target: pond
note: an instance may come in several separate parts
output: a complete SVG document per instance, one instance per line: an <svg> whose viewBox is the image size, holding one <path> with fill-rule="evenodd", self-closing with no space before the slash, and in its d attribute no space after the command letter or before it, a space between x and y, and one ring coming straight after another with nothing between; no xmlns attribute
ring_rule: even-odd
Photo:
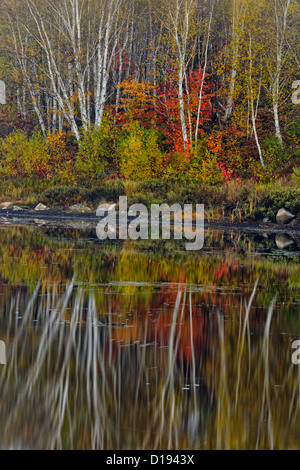
<svg viewBox="0 0 300 470"><path fill-rule="evenodd" d="M256 234L207 229L204 249L198 252L186 252L181 242L135 241L100 243L93 226L83 223L52 223L40 221L28 225L1 221L0 226L0 415L0 449L156 449L292 449L300 447L300 367L292 361L292 342L300 338L300 247L299 238L265 233Z"/></svg>

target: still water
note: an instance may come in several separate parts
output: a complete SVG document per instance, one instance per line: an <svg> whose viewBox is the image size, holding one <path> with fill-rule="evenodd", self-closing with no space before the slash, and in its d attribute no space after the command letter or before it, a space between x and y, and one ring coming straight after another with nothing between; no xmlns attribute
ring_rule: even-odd
<svg viewBox="0 0 300 470"><path fill-rule="evenodd" d="M94 228L84 224L55 225L39 223L28 226L1 222L0 230L0 449L263 449L300 448L300 367L292 363L292 342L300 337L300 239L271 235L207 230L204 250L187 253L179 242L132 242L104 244L97 240Z"/></svg>

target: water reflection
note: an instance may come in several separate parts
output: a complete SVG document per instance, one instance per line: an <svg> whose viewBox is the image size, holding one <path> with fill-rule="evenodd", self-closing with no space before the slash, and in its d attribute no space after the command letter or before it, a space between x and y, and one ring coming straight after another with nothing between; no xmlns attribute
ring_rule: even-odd
<svg viewBox="0 0 300 470"><path fill-rule="evenodd" d="M0 398L1 448L84 449L243 449L299 448L300 430L300 368L291 363L292 341L299 338L299 317L300 293L298 260L269 251L248 239L227 238L223 233L213 234L209 253L190 256L183 253L166 255L133 251L128 245L119 249L76 243L67 237L62 241L17 227L7 232L0 250L0 336L6 350L6 363L0 367ZM227 249L219 250L223 243Z"/></svg>
<svg viewBox="0 0 300 470"><path fill-rule="evenodd" d="M240 310L231 318L226 318L221 308L212 304L200 305L198 297L185 286L178 286L176 295L170 293L169 304L141 319L138 310L127 316L113 309L114 299L108 299L108 310L99 310L94 292L89 292L71 282L63 294L57 287L43 288L39 285L26 303L19 292L12 299L11 309L7 318L7 363L1 375L0 413L3 430L1 447L40 448L56 449L73 448L112 449L149 448L274 448L288 443L297 446L299 418L299 375L291 360L290 340L280 334L275 322L270 335L274 305L261 315L262 325L256 326L254 304L256 286L249 300L241 298Z"/></svg>
<svg viewBox="0 0 300 470"><path fill-rule="evenodd" d="M0 365L5 365L6 363L6 346L4 342L2 341L0 341Z"/></svg>

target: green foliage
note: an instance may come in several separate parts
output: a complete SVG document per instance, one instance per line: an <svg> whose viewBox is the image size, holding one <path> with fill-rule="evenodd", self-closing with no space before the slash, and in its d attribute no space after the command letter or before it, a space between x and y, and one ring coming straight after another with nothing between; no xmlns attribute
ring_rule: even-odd
<svg viewBox="0 0 300 470"><path fill-rule="evenodd" d="M223 181L218 163L218 159L216 154L211 153L207 147L201 145L194 151L193 156L188 166L187 176L191 181L196 182L201 182L206 184L213 185L219 184Z"/></svg>
<svg viewBox="0 0 300 470"><path fill-rule="evenodd" d="M272 136L264 140L264 149L265 147L264 153L268 160L273 160L279 167L280 163L286 162L289 158L289 152L286 146L285 145L281 146L279 141L276 136Z"/></svg>
<svg viewBox="0 0 300 470"><path fill-rule="evenodd" d="M103 121L101 128L94 128L89 131L84 131L79 146L78 152L76 156L76 170L77 180L86 184L90 184L91 181L96 181L103 177L105 171L114 158L114 142L112 134L111 124L107 121Z"/></svg>
<svg viewBox="0 0 300 470"><path fill-rule="evenodd" d="M159 179L152 179L150 180L141 182L139 185L139 191L142 192L153 193L157 196L163 197L167 195L170 190L174 188L176 184L176 180L172 179L167 180L167 181Z"/></svg>
<svg viewBox="0 0 300 470"><path fill-rule="evenodd" d="M252 213L252 218L256 219L264 217L270 217L275 219L277 213L280 208L284 208L290 211L295 214L300 213L300 188L278 188L262 187L256 194L256 203Z"/></svg>
<svg viewBox="0 0 300 470"><path fill-rule="evenodd" d="M294 168L293 170L293 174L292 176L297 185L299 185L300 187L300 168Z"/></svg>
<svg viewBox="0 0 300 470"><path fill-rule="evenodd" d="M102 183L99 187L95 188L88 192L86 196L86 200L90 201L92 204L96 204L102 201L112 201L117 202L120 196L125 196L125 190L124 183L119 180L109 180Z"/></svg>
<svg viewBox="0 0 300 470"><path fill-rule="evenodd" d="M154 128L148 129L143 128L138 124L131 124L128 129L124 137L120 142L118 146L118 155L120 163L120 169L121 173L126 179L139 180L145 180L162 177L165 157L159 146L159 134Z"/></svg>
<svg viewBox="0 0 300 470"><path fill-rule="evenodd" d="M54 205L63 206L68 206L77 203L86 201L95 205L102 201L118 201L119 196L125 195L125 189L122 181L117 181L109 180L102 183L99 187L89 190L83 187L71 186L56 186L48 189L42 193L41 198L42 202Z"/></svg>
<svg viewBox="0 0 300 470"><path fill-rule="evenodd" d="M41 199L43 203L50 204L60 206L65 206L81 202L85 200L88 192L86 189L74 186L75 187L65 186L57 186L48 189L41 194Z"/></svg>
<svg viewBox="0 0 300 470"><path fill-rule="evenodd" d="M0 170L3 176L24 178L29 177L33 179L56 179L60 182L73 180L73 167L72 156L67 148L67 145L63 133L58 132L53 134L49 134L45 139L40 132L36 132L30 137L23 131L16 131L4 139L0 140L0 159L1 165Z"/></svg>
<svg viewBox="0 0 300 470"><path fill-rule="evenodd" d="M289 146L291 150L291 154L295 156L299 156L300 154L300 118L295 119L297 120L292 121L292 122L288 131L288 136L290 140L290 144Z"/></svg>
<svg viewBox="0 0 300 470"><path fill-rule="evenodd" d="M227 202L228 191L226 187L222 187L216 188L212 186L206 185L199 185L192 184L187 187L182 189L179 195L177 202L182 205L185 204L204 204L208 208L222 207L226 206Z"/></svg>
<svg viewBox="0 0 300 470"><path fill-rule="evenodd" d="M25 168L24 156L28 143L27 135L22 131L16 131L4 139L0 139L0 170L3 176L22 177L27 176Z"/></svg>
<svg viewBox="0 0 300 470"><path fill-rule="evenodd" d="M128 198L128 203L129 205L138 204L144 204L150 211L152 203L153 204L160 204L166 201L159 199L156 198L155 194L154 194L150 192L146 193L142 192L137 192Z"/></svg>

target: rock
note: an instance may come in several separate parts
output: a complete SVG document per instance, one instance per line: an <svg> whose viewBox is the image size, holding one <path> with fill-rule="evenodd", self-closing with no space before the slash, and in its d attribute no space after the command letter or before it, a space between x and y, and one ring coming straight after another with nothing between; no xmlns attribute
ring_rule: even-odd
<svg viewBox="0 0 300 470"><path fill-rule="evenodd" d="M294 226L300 226L300 212L289 224L289 225Z"/></svg>
<svg viewBox="0 0 300 470"><path fill-rule="evenodd" d="M77 204L72 206L68 209L72 212L84 213L87 212L92 212L92 210L88 207L82 204Z"/></svg>
<svg viewBox="0 0 300 470"><path fill-rule="evenodd" d="M285 209L280 209L277 214L276 218L276 222L279 224L286 224L292 221L295 217L295 216Z"/></svg>
<svg viewBox="0 0 300 470"><path fill-rule="evenodd" d="M13 203L9 202L4 202L6 203L1 203L0 206L1 209L5 210L13 206Z"/></svg>
<svg viewBox="0 0 300 470"><path fill-rule="evenodd" d="M42 226L46 225L46 221L45 221L41 219L34 219L34 222L37 224L35 225Z"/></svg>
<svg viewBox="0 0 300 470"><path fill-rule="evenodd" d="M269 217L265 217L263 220L263 223L267 223L271 221L270 220Z"/></svg>
<svg viewBox="0 0 300 470"><path fill-rule="evenodd" d="M284 234L279 234L277 235L276 236L275 241L278 249L283 250L285 249L294 243L293 239L291 239L288 235Z"/></svg>
<svg viewBox="0 0 300 470"><path fill-rule="evenodd" d="M94 225L88 222L78 221L80 222L74 222L68 223L65 225L69 228L78 230L87 229L93 229Z"/></svg>
<svg viewBox="0 0 300 470"><path fill-rule="evenodd" d="M47 206L44 205L40 203L40 204L37 205L34 210L37 211L43 211L47 210Z"/></svg>
<svg viewBox="0 0 300 470"><path fill-rule="evenodd" d="M19 212L25 210L21 207L17 206L13 206L12 209L15 213L16 212L18 211Z"/></svg>

